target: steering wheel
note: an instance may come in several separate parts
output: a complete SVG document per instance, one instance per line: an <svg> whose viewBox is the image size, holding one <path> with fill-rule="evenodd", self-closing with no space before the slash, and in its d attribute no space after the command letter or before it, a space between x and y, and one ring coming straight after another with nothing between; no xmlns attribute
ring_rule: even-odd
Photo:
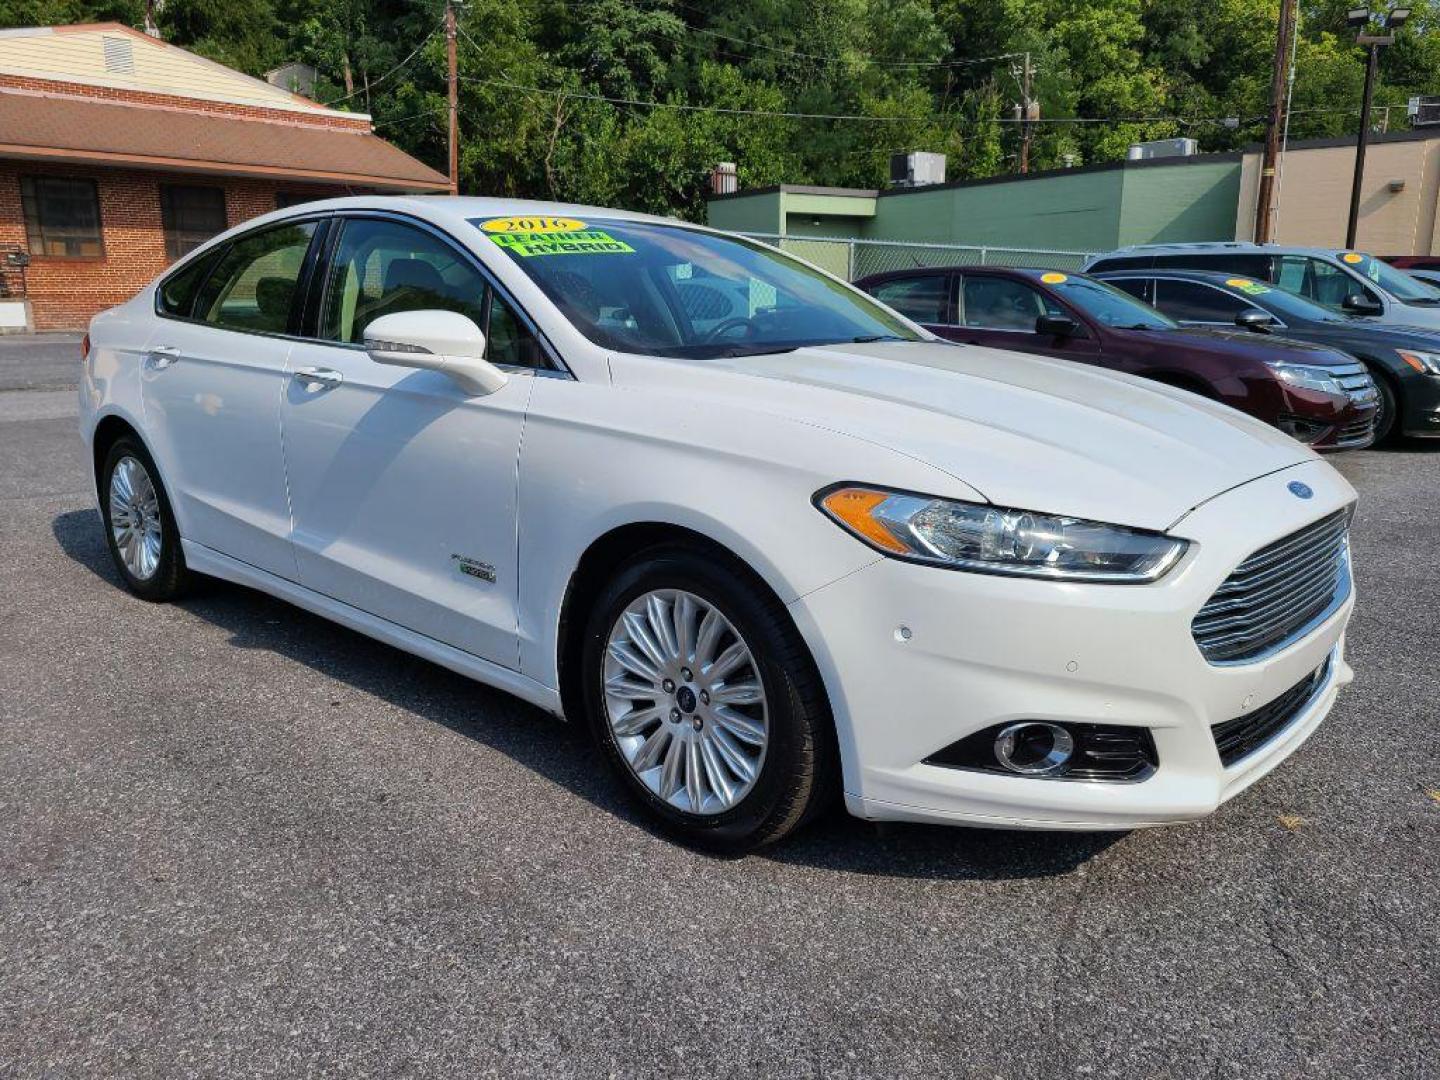
<svg viewBox="0 0 1440 1080"><path fill-rule="evenodd" d="M705 335L704 342L709 343L717 341L733 329L744 329L744 334L739 340L747 340L752 337L756 328L754 321L746 317L731 317L718 324Z"/></svg>

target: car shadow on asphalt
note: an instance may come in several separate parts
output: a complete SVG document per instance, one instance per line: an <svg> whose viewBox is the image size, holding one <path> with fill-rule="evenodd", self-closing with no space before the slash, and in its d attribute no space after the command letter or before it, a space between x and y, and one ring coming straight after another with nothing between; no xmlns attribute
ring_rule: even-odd
<svg viewBox="0 0 1440 1080"><path fill-rule="evenodd" d="M499 752L617 818L659 836L631 803L576 728L522 701L252 589L209 580L198 594L179 603L181 608L228 633L235 648L268 650ZM955 880L1000 880L1050 877L1070 872L1125 836L1121 833L1042 833L969 829L908 824L871 824L848 815L838 806L794 836L753 856L777 862L859 874ZM124 589L104 541L98 511L90 509L60 514L52 523L53 535L64 554L113 588Z"/></svg>

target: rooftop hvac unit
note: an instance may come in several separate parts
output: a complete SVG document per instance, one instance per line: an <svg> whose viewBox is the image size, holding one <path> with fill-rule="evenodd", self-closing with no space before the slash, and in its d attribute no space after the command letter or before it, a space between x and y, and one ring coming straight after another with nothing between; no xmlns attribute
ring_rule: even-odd
<svg viewBox="0 0 1440 1080"><path fill-rule="evenodd" d="M946 155L937 153L924 152L897 153L891 156L890 181L892 186L910 188L945 183Z"/></svg>
<svg viewBox="0 0 1440 1080"><path fill-rule="evenodd" d="M1407 111L1413 127L1423 127L1440 125L1440 96L1434 95L1410 97Z"/></svg>
<svg viewBox="0 0 1440 1080"><path fill-rule="evenodd" d="M1127 160L1146 160L1160 158L1192 156L1198 153L1198 142L1193 138L1172 138L1131 144L1127 153Z"/></svg>

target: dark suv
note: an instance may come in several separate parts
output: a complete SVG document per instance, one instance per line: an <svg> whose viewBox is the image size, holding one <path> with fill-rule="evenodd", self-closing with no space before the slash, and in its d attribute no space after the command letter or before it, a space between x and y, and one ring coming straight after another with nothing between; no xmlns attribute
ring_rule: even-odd
<svg viewBox="0 0 1440 1080"><path fill-rule="evenodd" d="M959 342L1065 358L1150 378L1223 402L1274 425L1315 448L1329 450L1365 447L1372 442L1379 395L1366 369L1352 357L1332 349L1253 334L1240 330L1189 330L1120 289L1086 275L1055 271L984 267L954 267L893 272L864 278L855 284L938 335Z"/></svg>
<svg viewBox="0 0 1440 1080"><path fill-rule="evenodd" d="M1440 437L1440 331L1387 325L1369 319L1340 316L1302 297L1240 275L1178 270L1130 270L1096 275L1148 303L1185 326L1240 328L1254 332L1324 345L1343 351L1367 363L1380 391L1381 407L1376 426L1377 442L1394 433L1432 438Z"/></svg>

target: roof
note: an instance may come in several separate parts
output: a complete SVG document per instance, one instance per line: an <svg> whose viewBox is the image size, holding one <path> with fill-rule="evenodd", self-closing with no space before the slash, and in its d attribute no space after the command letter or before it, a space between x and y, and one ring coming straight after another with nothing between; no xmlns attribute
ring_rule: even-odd
<svg viewBox="0 0 1440 1080"><path fill-rule="evenodd" d="M1168 253L1203 253L1212 252L1246 254L1252 253L1271 254L1299 254L1332 255L1337 252L1349 250L1342 247L1287 245L1272 243L1262 244L1244 241L1198 241L1192 242L1158 243L1132 245L1115 249L1097 256L1096 259L1128 255L1154 255Z"/></svg>
<svg viewBox="0 0 1440 1080"><path fill-rule="evenodd" d="M104 165L122 165L228 175L250 175L362 186L394 191L448 191L448 178L365 130L300 125L81 97L58 97L0 89L0 157L38 159Z"/></svg>
<svg viewBox="0 0 1440 1080"><path fill-rule="evenodd" d="M353 119L369 119L362 114L343 113L117 23L0 30L0 74L72 83L87 87L105 87L313 114L344 116Z"/></svg>

